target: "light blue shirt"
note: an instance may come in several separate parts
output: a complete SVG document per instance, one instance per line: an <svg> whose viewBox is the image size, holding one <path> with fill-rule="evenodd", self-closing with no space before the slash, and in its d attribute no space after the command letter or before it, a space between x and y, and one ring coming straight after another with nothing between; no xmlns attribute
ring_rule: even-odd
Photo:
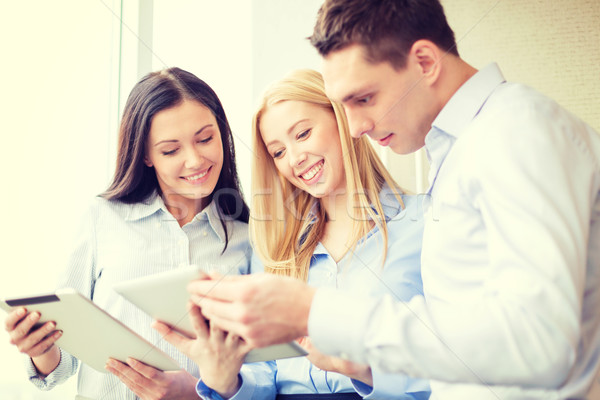
<svg viewBox="0 0 600 400"><path fill-rule="evenodd" d="M312 286L331 288L352 296L379 297L386 293L401 301L406 301L416 295L422 295L422 284L420 272L420 261L423 221L416 197L402 196L406 207L402 210L400 204L387 187L380 194L388 229L388 249L385 264L382 264L383 238L380 230L376 227L359 243L352 254L348 254L336 264L323 245L317 244L310 266L308 284ZM263 400L274 399L277 394L357 392L367 399L428 399L429 387L427 381L409 378L404 375L385 374L376 368L372 370L374 382L373 388L337 373L320 370L303 357L278 360L274 362L243 365L241 370L242 386L233 399L248 399ZM199 395L205 399L221 399L221 397L200 381L197 387Z"/></svg>
<svg viewBox="0 0 600 400"><path fill-rule="evenodd" d="M496 64L492 64L477 73L457 91L436 118L425 142L431 166L429 196L424 197L426 209L422 256L422 272L425 296L416 296L406 304L389 297L374 302L342 297L334 293L316 292L309 319L309 332L316 346L333 354L346 353L354 360L366 362L385 370L432 378L432 399L540 399L584 398L596 382L600 358L600 135L547 97L525 86L506 82ZM356 309L352 316L332 312L343 307Z"/></svg>
<svg viewBox="0 0 600 400"><path fill-rule="evenodd" d="M181 367L195 376L199 376L197 365L164 340L151 328L152 318L117 294L112 288L114 283L167 271L191 264L220 266L220 272L226 274L248 274L251 249L248 239L247 224L237 221L228 221L228 245L224 255L225 234L216 210L217 204L212 202L189 223L181 227L167 209L160 196L155 194L144 203L126 204L96 197L84 217L73 251L64 274L59 281L58 287L72 287L93 300L96 304L176 360ZM86 397L105 400L121 400L138 398L120 380L110 373L101 373L81 363L78 382L78 394ZM39 378L30 359L26 359L30 379L39 389L48 390L76 373L79 363L77 359L62 350L60 365L45 379Z"/></svg>

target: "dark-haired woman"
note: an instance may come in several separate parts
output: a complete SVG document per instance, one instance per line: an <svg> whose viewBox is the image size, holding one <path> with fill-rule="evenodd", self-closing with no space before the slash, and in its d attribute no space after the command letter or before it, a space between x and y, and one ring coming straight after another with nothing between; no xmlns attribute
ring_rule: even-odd
<svg viewBox="0 0 600 400"><path fill-rule="evenodd" d="M121 299L112 289L113 283L166 271L190 264L219 264L225 274L248 274L251 251L248 240L247 226L249 211L241 193L237 175L232 134L220 101L212 89L204 82L192 74L176 67L147 75L133 89L126 104L120 128L117 166L113 181L109 188L94 200L84 218L77 242L59 286L75 288L179 362L183 369L173 372L161 372L136 360L128 360L127 364L110 359L106 367L110 374L100 373L82 363L79 373L78 394L93 399L178 399L197 398L195 387L199 374L196 364L160 338L159 334L151 328L152 318ZM21 308L8 315L5 325L12 341L27 357L29 378L37 387L47 390L64 381L77 371L79 361L53 343L62 335L50 321L36 330L31 329L40 318L39 313Z"/></svg>

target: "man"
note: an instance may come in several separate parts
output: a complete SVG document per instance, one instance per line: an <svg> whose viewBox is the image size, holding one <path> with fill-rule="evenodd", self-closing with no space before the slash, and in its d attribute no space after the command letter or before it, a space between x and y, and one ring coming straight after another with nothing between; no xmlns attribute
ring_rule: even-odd
<svg viewBox="0 0 600 400"><path fill-rule="evenodd" d="M300 283L269 276L230 277L220 282L198 281L189 286L192 293L209 297L196 300L210 321L245 338L258 347L308 334L317 348L326 353L387 370L432 379L432 399L561 399L586 397L594 383L600 360L600 139L591 128L546 97L522 85L507 83L495 63L477 71L459 57L453 35L438 0L325 0L311 40L324 58L323 71L328 96L344 105L353 137L365 135L403 155L425 146L430 162L430 186L424 200L426 219L422 256L422 271L425 295L404 304L388 297L378 301L347 296L337 291L308 288Z"/></svg>

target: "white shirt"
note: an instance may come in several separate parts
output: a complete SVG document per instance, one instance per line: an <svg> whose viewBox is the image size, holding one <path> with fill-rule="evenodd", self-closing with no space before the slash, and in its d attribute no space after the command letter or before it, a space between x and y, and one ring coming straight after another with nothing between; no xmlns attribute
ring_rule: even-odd
<svg viewBox="0 0 600 400"><path fill-rule="evenodd" d="M581 398L585 396L598 370L600 353L600 136L588 126L544 96L525 86L505 82L497 66L492 64L476 74L459 89L436 118L425 142L431 165L429 192L423 198L426 211L422 261L422 272L425 297L416 297L406 304L388 297L378 302L346 297L326 290L319 290L314 299L309 320L309 332L315 344L324 351L368 363L382 369L432 379L432 399L554 399ZM352 314L341 312L334 318L333 308L353 310Z"/></svg>
<svg viewBox="0 0 600 400"><path fill-rule="evenodd" d="M117 294L112 287L115 283L170 270L191 264L204 265L225 274L247 274L250 268L251 248L249 244L247 224L239 221L228 221L228 247L222 255L225 242L225 234L217 212L217 204L213 201L190 222L182 227L168 211L160 196L155 194L143 203L129 204L96 198L83 219L79 233L65 272L59 280L58 287L72 287L91 299L99 306L176 360L181 367L195 376L199 376L197 365L164 340L159 333L151 328L152 318ZM82 363L78 378L78 394L89 398L107 400L121 400L138 398L120 380L110 373L101 373ZM40 389L47 390L63 382L77 372L79 361L61 349L61 361L57 368L44 379L38 377L30 358L26 358L30 380Z"/></svg>

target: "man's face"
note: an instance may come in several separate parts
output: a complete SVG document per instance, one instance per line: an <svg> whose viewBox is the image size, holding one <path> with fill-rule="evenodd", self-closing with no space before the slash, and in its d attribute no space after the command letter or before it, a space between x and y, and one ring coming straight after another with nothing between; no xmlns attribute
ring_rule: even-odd
<svg viewBox="0 0 600 400"><path fill-rule="evenodd" d="M405 67L397 71L388 61L374 64L367 61L364 55L364 46L355 44L331 53L323 59L323 73L327 95L333 100L342 103L349 122L351 136L356 137L366 134L373 140L383 146L388 146L395 152L401 154L413 153L424 145L424 139L436 114L435 107L430 94L430 90L423 81L418 63L409 58Z"/></svg>

